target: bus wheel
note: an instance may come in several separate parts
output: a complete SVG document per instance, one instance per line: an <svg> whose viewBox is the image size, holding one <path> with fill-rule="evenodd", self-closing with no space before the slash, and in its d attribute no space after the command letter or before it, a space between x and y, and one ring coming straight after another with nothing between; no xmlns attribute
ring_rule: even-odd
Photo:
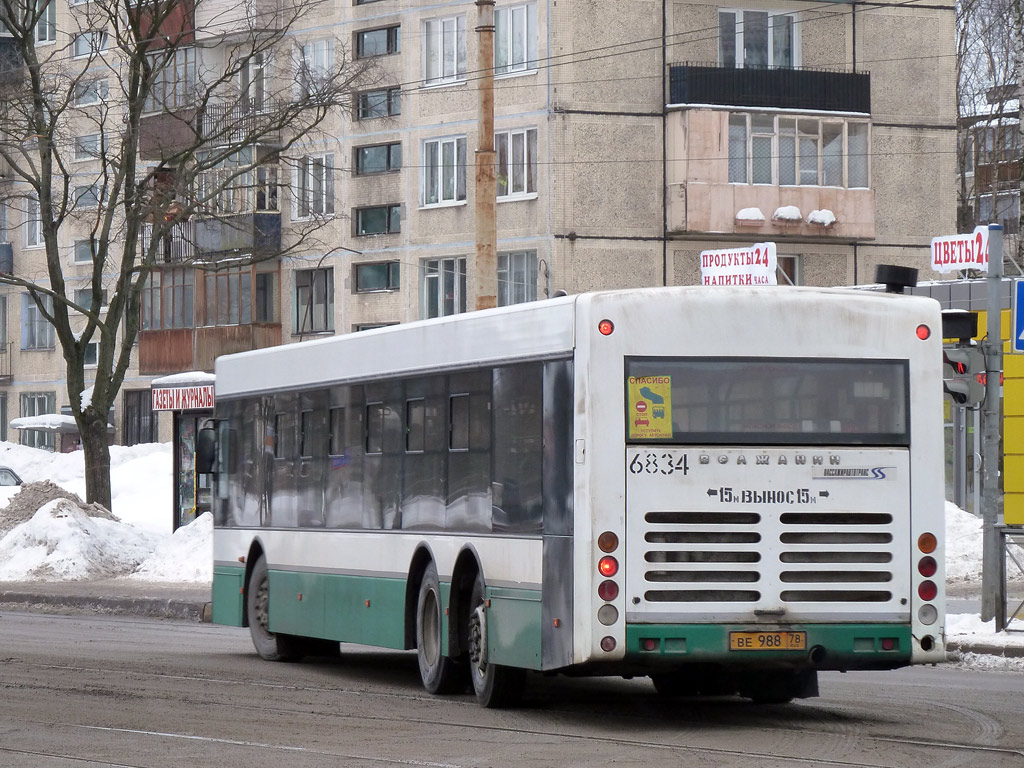
<svg viewBox="0 0 1024 768"><path fill-rule="evenodd" d="M421 679L425 689L432 694L457 693L462 686L459 673L459 665L444 653L442 625L442 606L440 586L435 564L429 563L423 575L417 600L416 623L416 636L417 656Z"/></svg>
<svg viewBox="0 0 1024 768"><path fill-rule="evenodd" d="M525 685L526 670L489 663L487 657L487 611L484 580L478 573L473 586L469 607L468 630L470 673L475 694L479 703L486 708L502 708L514 706L521 701Z"/></svg>
<svg viewBox="0 0 1024 768"><path fill-rule="evenodd" d="M246 595L250 634L257 653L264 659L272 661L292 661L301 658L303 654L297 639L290 636L269 632L269 590L268 571L265 558L260 556L253 567Z"/></svg>

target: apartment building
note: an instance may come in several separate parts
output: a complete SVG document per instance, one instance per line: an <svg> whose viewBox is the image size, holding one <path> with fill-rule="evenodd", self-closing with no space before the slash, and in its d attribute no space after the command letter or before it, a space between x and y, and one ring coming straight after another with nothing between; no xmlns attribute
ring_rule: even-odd
<svg viewBox="0 0 1024 768"><path fill-rule="evenodd" d="M324 123L324 131L287 147L288 162L262 165L225 200L218 217L191 219L171 237L143 298L137 358L113 416L118 443L151 439L159 433L148 399L152 376L211 369L218 354L467 311L478 293L496 293L500 304L544 299L556 292L699 282L701 250L772 240L778 245L781 284L838 285L871 282L878 263L906 264L927 272L929 238L956 231L954 57L939 55L955 37L953 7L884 1L867 6L841 2L722 3L643 0L495 0L495 144L498 159L497 272L480 275L475 268L473 167L477 140L477 7L469 0L326 0L313 4L289 29L275 54L252 59L238 82L255 117L283 79L302 92L305 75L331 69L344 57L373 61L375 78ZM20 291L0 286L6 359L0 366L0 425L16 416L57 411L64 403L61 354ZM165 106L187 111L190 78L221 63L246 29L280 23L280 4L271 0L240 4L219 0L181 0L180 28L192 41L166 84ZM38 270L31 211L6 210L2 240L10 243L14 270ZM83 30L75 15L88 3L51 0L40 34L73 54ZM166 114L157 110L146 120L142 164L157 161L174 132ZM72 231L62 234L70 274L88 274L89 256ZM289 249L294 231L313 219L324 222L315 248ZM253 156L272 155L290 140L285 131L248 147ZM83 98L107 102L118 89L97 83ZM253 265L232 266L251 253L269 257ZM81 134L83 164L94 136ZM220 269L195 268L197 253ZM169 439L169 422L161 421L159 437ZM201 120L218 119L212 107Z"/></svg>

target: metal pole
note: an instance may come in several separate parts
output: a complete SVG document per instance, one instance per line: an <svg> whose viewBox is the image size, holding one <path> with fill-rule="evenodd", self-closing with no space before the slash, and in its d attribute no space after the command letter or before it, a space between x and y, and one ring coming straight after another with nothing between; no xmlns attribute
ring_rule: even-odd
<svg viewBox="0 0 1024 768"><path fill-rule="evenodd" d="M494 0L475 0L478 11L478 42L477 73L479 94L478 127L478 140L475 158L476 263L475 268L476 310L497 307L496 202L496 172L494 135Z"/></svg>
<svg viewBox="0 0 1024 768"><path fill-rule="evenodd" d="M986 363L986 392L983 406L982 445L983 483L982 489L983 557L981 618L985 622L995 618L997 632L1005 627L1005 591L1000 567L1003 543L998 525L1002 510L1002 495L999 475L1000 453L1000 383L1002 367L1001 300L1003 230L1000 224L989 224L989 257L987 287L988 294L987 311L987 331L983 345Z"/></svg>

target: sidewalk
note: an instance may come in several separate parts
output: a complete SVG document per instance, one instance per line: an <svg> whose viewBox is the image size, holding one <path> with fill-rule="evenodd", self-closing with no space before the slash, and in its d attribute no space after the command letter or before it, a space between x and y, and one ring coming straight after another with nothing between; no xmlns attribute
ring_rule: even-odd
<svg viewBox="0 0 1024 768"><path fill-rule="evenodd" d="M181 583L161 583L122 579L57 582L0 582L0 609L29 610L58 613L98 613L180 619L202 622L210 622L211 589L209 585Z"/></svg>

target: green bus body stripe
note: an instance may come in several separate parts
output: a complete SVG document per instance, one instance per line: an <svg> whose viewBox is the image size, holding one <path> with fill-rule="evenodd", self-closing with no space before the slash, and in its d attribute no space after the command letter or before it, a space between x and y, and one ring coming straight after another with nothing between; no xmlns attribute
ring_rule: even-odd
<svg viewBox="0 0 1024 768"><path fill-rule="evenodd" d="M811 649L819 645L825 652L822 669L898 667L910 663L912 643L910 626L901 624L840 624L830 625L810 624L779 627L787 631L807 631L806 650L792 651L729 651L729 631L774 631L768 628L739 625L696 624L692 625L664 624L629 624L626 629L627 660L663 664L670 661L752 663L764 661L806 661ZM895 649L882 651L881 642L883 638L895 639ZM655 650L643 650L642 640L655 640Z"/></svg>
<svg viewBox="0 0 1024 768"><path fill-rule="evenodd" d="M269 574L271 608L269 615L271 631L310 637L316 637L393 649L405 649L405 617L406 579L287 571L272 569ZM489 658L493 663L535 669L541 668L541 591L533 589L526 590L498 587L488 589L488 636ZM213 623L242 626L244 567L218 566L214 570L213 593ZM448 631L451 584L445 581L441 586L444 632Z"/></svg>

